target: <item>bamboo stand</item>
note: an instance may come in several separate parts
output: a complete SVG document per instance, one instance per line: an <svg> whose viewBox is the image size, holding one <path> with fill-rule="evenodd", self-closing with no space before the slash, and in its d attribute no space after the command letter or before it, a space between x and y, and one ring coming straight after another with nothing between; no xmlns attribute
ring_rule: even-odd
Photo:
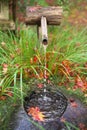
<svg viewBox="0 0 87 130"><path fill-rule="evenodd" d="M55 7L56 6L50 7L45 7L38 6L34 7L27 7L26 11L26 15L27 15L25 19L26 26L27 25L37 25L37 35L39 40L40 38L40 34L42 33L42 44L47 45L48 43L48 38L47 29L47 25L60 25L62 18L62 14L63 10L62 7L57 6ZM40 28L41 26L41 30L42 32L40 32Z"/></svg>

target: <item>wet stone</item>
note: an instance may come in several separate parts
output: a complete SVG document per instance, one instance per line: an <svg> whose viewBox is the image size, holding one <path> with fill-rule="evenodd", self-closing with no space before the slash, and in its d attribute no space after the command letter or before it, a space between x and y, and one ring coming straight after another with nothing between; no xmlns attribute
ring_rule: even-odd
<svg viewBox="0 0 87 130"><path fill-rule="evenodd" d="M74 102L78 105L76 106L71 105L71 102L68 102L68 105L66 110L62 116L62 117L54 121L52 121L45 123L39 123L40 126L41 124L44 128L44 130L68 130L67 126L65 125L63 121L65 120L71 124L73 124L75 126L79 127L79 130L87 130L87 107L82 104L78 99L74 99L76 100ZM41 130L41 129L32 124L29 120L29 118L26 113L23 107L18 107L20 108L16 108L16 110L13 114L12 118L10 122L8 130ZM71 130L76 130L75 128L69 125L70 129Z"/></svg>
<svg viewBox="0 0 87 130"><path fill-rule="evenodd" d="M55 96L52 95L53 98L52 99L48 91L47 94L48 96L47 100L47 104L45 101L45 107L43 106L44 102L44 99L42 102L42 97L44 96L40 96L38 93L40 92L38 90L38 92L31 94L31 96L25 98L25 106L23 107L16 108L15 112L14 112L11 120L9 124L9 129L7 130L70 130L76 130L78 129L74 128L76 127L80 128L77 130L82 130L87 130L87 106L83 105L79 99L71 97L67 95L67 107L64 113L62 113L61 118L58 114L59 119L54 116L58 113L61 112L61 109L64 104L63 103L66 103L65 100L61 100L61 99L62 95L66 100L65 96L60 93L59 92L56 99L56 93ZM32 102L33 100L35 107L39 101L39 106L41 110L43 110L47 117L51 117L52 120L47 121L46 119L45 122L41 122L35 121L35 123L32 123L30 119L31 119L31 117L27 115L26 109L30 107L31 106L32 108ZM55 112L55 110L54 105L57 108ZM52 115L52 111L56 114ZM69 123L66 125L65 122L65 121ZM45 129L41 129L40 127L41 126ZM59 104L59 107L58 104L56 106L56 103L60 103ZM49 107L51 109L48 113ZM52 94L53 94L54 91L52 91ZM40 94L43 95L43 93ZM52 105L51 106L51 107L48 106ZM38 125L38 126L36 125L37 123ZM36 97L37 94L38 96ZM62 102L61 104L60 101ZM52 103L54 103L55 101L55 104ZM67 126L68 125L68 128Z"/></svg>
<svg viewBox="0 0 87 130"><path fill-rule="evenodd" d="M38 127L41 126L43 126L41 127L45 129L43 130L50 130L48 129L53 130L55 130L53 129L57 130L61 129L61 124L59 123L58 125L58 122L60 122L59 119L55 121L52 121L48 123L45 123L37 122L39 126L37 126L32 123L31 122L29 119L29 118L26 113L23 107L18 107L20 108L16 110L18 111L15 111L11 121L10 121L8 130L42 130Z"/></svg>
<svg viewBox="0 0 87 130"><path fill-rule="evenodd" d="M26 110L30 108L34 107L32 108L38 107L43 114L44 114L45 118L44 117L44 122L55 121L53 120L57 119L62 116L62 115L66 109L67 105L67 100L65 96L60 92L56 89L51 87L51 85L49 89L49 86L47 86L46 92L44 92L44 88L42 89L36 90L32 95L32 93L28 95L29 96L25 98L24 107L26 112L28 111ZM44 101L44 97L45 95L45 99Z"/></svg>

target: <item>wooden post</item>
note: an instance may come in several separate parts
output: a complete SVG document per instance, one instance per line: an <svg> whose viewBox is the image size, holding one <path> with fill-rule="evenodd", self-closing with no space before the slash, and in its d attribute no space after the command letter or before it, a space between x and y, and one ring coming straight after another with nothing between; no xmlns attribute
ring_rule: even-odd
<svg viewBox="0 0 87 130"><path fill-rule="evenodd" d="M42 36L42 44L47 45L48 44L48 40L47 27L47 22L46 17L43 17L42 15L41 20L41 24Z"/></svg>
<svg viewBox="0 0 87 130"><path fill-rule="evenodd" d="M62 14L63 10L62 7L57 6L49 7L42 7L36 6L38 7L27 7L26 11L26 15L25 20L26 25L39 25L40 27L41 23L41 18L42 16L46 17L47 21L47 24L50 25L60 25L62 18Z"/></svg>
<svg viewBox="0 0 87 130"><path fill-rule="evenodd" d="M30 7L28 6L26 10L26 14L25 21L26 25L37 25L37 35L39 40L40 38L40 27L41 25L42 33L42 44L47 45L48 43L48 38L47 29L47 25L60 25L62 19L62 15L63 11L62 7L57 6L45 7L38 6Z"/></svg>

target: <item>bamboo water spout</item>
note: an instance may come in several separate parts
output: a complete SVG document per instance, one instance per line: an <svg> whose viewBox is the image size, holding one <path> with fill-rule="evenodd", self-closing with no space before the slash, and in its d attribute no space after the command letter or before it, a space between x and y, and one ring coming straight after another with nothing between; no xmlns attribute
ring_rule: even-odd
<svg viewBox="0 0 87 130"><path fill-rule="evenodd" d="M62 19L62 15L63 11L62 7L58 6L51 6L47 7L35 6L34 7L28 6L26 9L26 14L25 21L26 25L37 25L37 35L39 40L40 38L40 36L42 32L42 43L43 45L47 45L48 43L48 38L47 29L47 25L60 25ZM40 26L41 27L41 33L40 31Z"/></svg>
<svg viewBox="0 0 87 130"><path fill-rule="evenodd" d="M47 45L48 44L48 40L47 27L47 22L46 17L43 17L42 15L41 20L41 25L42 37L42 44Z"/></svg>

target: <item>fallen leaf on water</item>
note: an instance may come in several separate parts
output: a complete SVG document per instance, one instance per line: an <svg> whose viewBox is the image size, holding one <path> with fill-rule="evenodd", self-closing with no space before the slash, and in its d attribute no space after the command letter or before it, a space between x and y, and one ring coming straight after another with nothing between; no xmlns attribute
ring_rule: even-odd
<svg viewBox="0 0 87 130"><path fill-rule="evenodd" d="M32 116L34 120L40 121L44 121L44 117L45 117L41 111L40 111L39 107L32 107L27 110L29 116L30 114Z"/></svg>

